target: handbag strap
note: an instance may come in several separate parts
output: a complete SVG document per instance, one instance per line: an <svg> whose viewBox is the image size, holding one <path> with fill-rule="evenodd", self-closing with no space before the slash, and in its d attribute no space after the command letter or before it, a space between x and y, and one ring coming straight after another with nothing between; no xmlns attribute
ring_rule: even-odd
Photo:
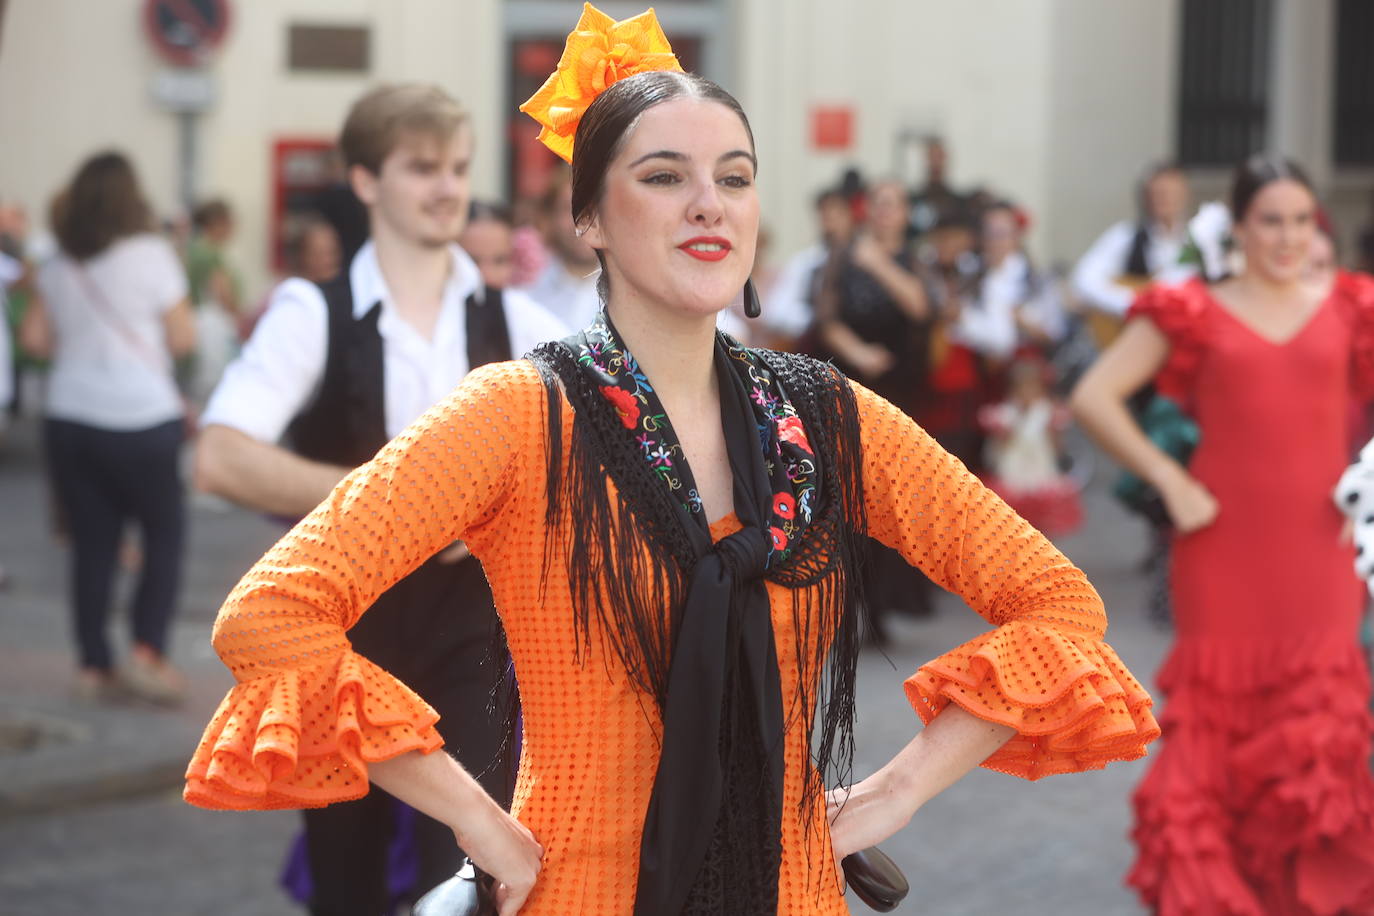
<svg viewBox="0 0 1374 916"><path fill-rule="evenodd" d="M74 272L87 297L95 307L94 310L125 344L149 367L160 373L170 374L169 368L162 358L148 343L137 334L124 318L105 296L83 265L73 261Z"/></svg>

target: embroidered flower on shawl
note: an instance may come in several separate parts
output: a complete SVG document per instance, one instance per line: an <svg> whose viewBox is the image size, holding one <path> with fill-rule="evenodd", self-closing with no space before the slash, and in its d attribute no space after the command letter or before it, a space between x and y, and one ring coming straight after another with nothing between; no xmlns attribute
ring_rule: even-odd
<svg viewBox="0 0 1374 916"><path fill-rule="evenodd" d="M557 67L542 86L520 109L540 123L539 141L566 161L571 162L576 130L585 111L600 93L619 80L640 73L665 70L682 72L681 67L652 9L634 17L617 22L586 2L581 18L569 36Z"/></svg>
<svg viewBox="0 0 1374 916"><path fill-rule="evenodd" d="M786 549L789 542L787 534L781 529L775 526L771 526L769 530L772 542L772 547L775 552L780 552Z"/></svg>
<svg viewBox="0 0 1374 916"><path fill-rule="evenodd" d="M601 386L600 389L602 393L614 406L623 425L628 429L636 428L640 415L640 406L633 395L623 389L610 386Z"/></svg>
<svg viewBox="0 0 1374 916"><path fill-rule="evenodd" d="M790 493L777 493L774 498L773 505L773 513L780 518L788 520L795 518L795 501L793 497Z"/></svg>
<svg viewBox="0 0 1374 916"><path fill-rule="evenodd" d="M780 419L777 424L777 428L779 439L792 444L802 449L807 453L814 454L801 421L797 416L793 415Z"/></svg>

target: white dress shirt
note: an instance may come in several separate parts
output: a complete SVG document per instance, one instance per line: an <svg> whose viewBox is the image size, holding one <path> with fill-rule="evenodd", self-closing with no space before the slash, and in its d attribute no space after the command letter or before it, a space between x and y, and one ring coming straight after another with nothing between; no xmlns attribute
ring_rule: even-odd
<svg viewBox="0 0 1374 916"><path fill-rule="evenodd" d="M545 267L534 281L520 289L541 306L559 318L570 328L579 331L591 324L601 307L600 298L596 286L600 272L598 268L585 275L579 275L569 271L557 257L551 255Z"/></svg>
<svg viewBox="0 0 1374 916"><path fill-rule="evenodd" d="M1135 297L1137 291L1117 281L1123 275L1137 229L1137 222L1123 221L1112 226L1098 238L1075 266L1071 280L1073 290L1088 306L1113 315L1124 316ZM1163 280L1168 274L1168 282L1180 282L1194 271L1178 263L1188 239L1186 226L1173 233L1166 233L1156 226L1150 226L1145 257L1155 279Z"/></svg>
<svg viewBox="0 0 1374 916"><path fill-rule="evenodd" d="M829 251L825 245L817 243L791 256L781 269L775 282L762 305L760 320L769 330L788 338L794 339L801 336L811 324L814 315L813 284L815 272L825 264Z"/></svg>
<svg viewBox="0 0 1374 916"><path fill-rule="evenodd" d="M317 284L294 277L276 287L266 311L239 355L227 368L202 417L202 425L220 424L235 428L262 442L276 442L315 396L324 372L328 345L328 309L323 295ZM443 291L440 313L429 340L399 316L382 275L373 243L368 242L356 254L348 271L356 318L381 302L377 327L383 346L385 428L392 438L452 390L467 373L466 301L481 285L479 270L465 252L451 244L452 268ZM517 358L541 342L568 335L567 325L518 290L504 290L503 297L512 353Z"/></svg>
<svg viewBox="0 0 1374 916"><path fill-rule="evenodd" d="M1022 252L1012 252L997 266L988 270L982 281L976 301L961 311L954 329L954 338L975 351L994 359L1005 359L1014 353L1020 338L1017 315L1019 309L1022 320L1034 325L1052 341L1063 335L1065 321L1054 285L1044 278L1034 283L1029 262Z"/></svg>
<svg viewBox="0 0 1374 916"><path fill-rule="evenodd" d="M82 264L61 253L42 264L36 280L54 329L55 346L49 375L45 412L48 417L116 431L136 431L181 418L184 406L172 375L172 358L168 349L164 317L188 295L185 271L172 245L160 235L146 233L120 239Z"/></svg>
<svg viewBox="0 0 1374 916"><path fill-rule="evenodd" d="M7 423L9 413L8 409L14 397L13 343L9 329L7 288L18 282L23 273L23 263L0 251L0 429L4 429Z"/></svg>

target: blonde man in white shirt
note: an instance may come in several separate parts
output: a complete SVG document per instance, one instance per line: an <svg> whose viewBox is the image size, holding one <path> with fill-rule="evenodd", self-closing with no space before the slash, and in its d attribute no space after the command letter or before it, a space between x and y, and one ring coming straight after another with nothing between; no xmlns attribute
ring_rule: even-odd
<svg viewBox="0 0 1374 916"><path fill-rule="evenodd" d="M414 84L380 88L362 97L351 110L339 139L353 189L368 209L371 235L339 278L319 285L299 278L284 281L239 357L229 365L205 412L196 463L197 486L259 511L292 518L304 517L348 473L450 391L468 371L481 363L517 357L540 342L566 335L569 329L523 294L484 286L474 261L454 243L468 216L473 133L466 112L439 88ZM496 764L508 734L487 712L488 692L505 671L491 649L498 622L481 567L461 543L452 545L383 595L349 634L355 650L408 682L438 713L445 741L495 798L509 798L509 767ZM448 828L417 813L414 831L418 879L398 902L388 891L388 849L399 809L390 797L376 789L356 802L304 812L310 877L295 887L316 915L387 912L454 874L461 855Z"/></svg>

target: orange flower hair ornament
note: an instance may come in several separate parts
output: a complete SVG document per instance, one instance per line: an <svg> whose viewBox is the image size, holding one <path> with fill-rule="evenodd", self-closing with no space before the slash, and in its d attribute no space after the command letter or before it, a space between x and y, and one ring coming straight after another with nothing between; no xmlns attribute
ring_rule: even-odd
<svg viewBox="0 0 1374 916"><path fill-rule="evenodd" d="M652 8L634 17L617 22L586 2L581 18L569 36L557 68L544 84L520 109L543 125L537 139L566 161L571 162L576 129L585 111L600 93L616 82L634 74L653 71L682 71Z"/></svg>

